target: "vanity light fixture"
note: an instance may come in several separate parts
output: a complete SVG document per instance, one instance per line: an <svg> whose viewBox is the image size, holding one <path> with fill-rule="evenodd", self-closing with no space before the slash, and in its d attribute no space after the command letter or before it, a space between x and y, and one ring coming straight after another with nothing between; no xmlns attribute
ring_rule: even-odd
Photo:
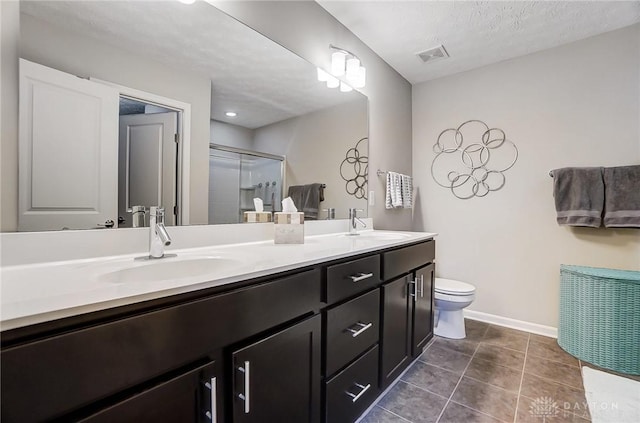
<svg viewBox="0 0 640 423"><path fill-rule="evenodd" d="M349 92L353 90L353 88L347 84L341 81L340 84L340 91L343 92Z"/></svg>
<svg viewBox="0 0 640 423"><path fill-rule="evenodd" d="M224 114L228 117L236 117L237 115L237 113L235 112L229 111Z"/></svg>
<svg viewBox="0 0 640 423"><path fill-rule="evenodd" d="M354 54L342 48L330 45L330 49L335 50L332 54L331 70L331 74L336 77L344 75L348 83L355 88L364 88L366 81L366 70L364 66L362 66L360 59Z"/></svg>

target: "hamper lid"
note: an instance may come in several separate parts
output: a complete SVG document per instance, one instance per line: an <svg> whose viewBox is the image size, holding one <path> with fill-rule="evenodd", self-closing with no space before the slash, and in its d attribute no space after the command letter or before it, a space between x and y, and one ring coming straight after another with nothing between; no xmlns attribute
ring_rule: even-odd
<svg viewBox="0 0 640 423"><path fill-rule="evenodd" d="M618 269L600 268L583 266L567 265L561 264L561 272L565 271L577 274L609 279L622 280L633 282L640 282L640 271L626 270Z"/></svg>

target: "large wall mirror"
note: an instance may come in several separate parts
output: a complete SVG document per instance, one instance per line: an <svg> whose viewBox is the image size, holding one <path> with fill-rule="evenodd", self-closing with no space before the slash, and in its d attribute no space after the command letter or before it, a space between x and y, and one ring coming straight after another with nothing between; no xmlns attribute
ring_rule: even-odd
<svg viewBox="0 0 640 423"><path fill-rule="evenodd" d="M342 92L316 80L316 67L202 0L189 5L174 1L24 1L20 1L20 134L19 227L20 231L132 227L132 206L162 205L166 209L168 225L231 223L242 222L242 212L252 207L252 198L262 198L266 210L279 211L279 203L292 187L310 189L322 186L317 219L327 217L323 209L336 208L336 218L346 218L348 208L367 209L368 103L366 97L357 91Z"/></svg>

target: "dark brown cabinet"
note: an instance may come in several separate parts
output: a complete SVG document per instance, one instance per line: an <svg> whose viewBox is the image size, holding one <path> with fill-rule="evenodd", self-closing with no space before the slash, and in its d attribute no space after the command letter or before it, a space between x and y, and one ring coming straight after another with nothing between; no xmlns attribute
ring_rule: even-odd
<svg viewBox="0 0 640 423"><path fill-rule="evenodd" d="M321 317L317 315L289 328L239 349L232 353L233 373L233 423L258 422L320 422L320 365L321 343Z"/></svg>
<svg viewBox="0 0 640 423"><path fill-rule="evenodd" d="M383 304L382 319L381 360L380 385L383 390L404 371L414 358L418 357L427 343L433 336L434 293L435 251L434 240L423 243L390 251L383 254L384 279L392 278L390 282L385 282L382 287L382 300Z"/></svg>

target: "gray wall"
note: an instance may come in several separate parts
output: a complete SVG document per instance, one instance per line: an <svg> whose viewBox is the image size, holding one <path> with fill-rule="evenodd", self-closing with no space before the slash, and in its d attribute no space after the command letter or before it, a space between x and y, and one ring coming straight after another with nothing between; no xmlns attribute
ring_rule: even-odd
<svg viewBox="0 0 640 423"><path fill-rule="evenodd" d="M640 269L640 237L637 229L595 229L557 226L549 170L569 166L616 166L640 163L640 24L567 45L414 86L413 95L413 151L414 175L420 190L414 229L438 232L438 276L463 280L477 286L476 301L470 306L473 310L550 326L558 326L559 268L560 263L615 268ZM455 199L449 190L435 184L429 171L434 155L432 148L440 132L470 119L481 119L491 127L502 128L519 149L520 157L514 167L505 173L506 183L502 190L489 193L486 197L463 200Z"/></svg>
<svg viewBox="0 0 640 423"><path fill-rule="evenodd" d="M220 121L215 120L211 120L210 125L210 135L211 143L243 149L253 150L254 148L253 144L254 130Z"/></svg>
<svg viewBox="0 0 640 423"><path fill-rule="evenodd" d="M334 44L358 54L367 70L367 86L361 90L369 99L370 173L370 189L375 191L376 205L369 208L369 216L373 218L377 229L411 229L412 210L386 210L384 206L385 180L374 175L377 169L391 170L407 174L412 173L411 152L411 85L344 26L315 2L309 1L243 1L237 2L213 1L217 7L314 64L329 70L330 54L329 44Z"/></svg>

